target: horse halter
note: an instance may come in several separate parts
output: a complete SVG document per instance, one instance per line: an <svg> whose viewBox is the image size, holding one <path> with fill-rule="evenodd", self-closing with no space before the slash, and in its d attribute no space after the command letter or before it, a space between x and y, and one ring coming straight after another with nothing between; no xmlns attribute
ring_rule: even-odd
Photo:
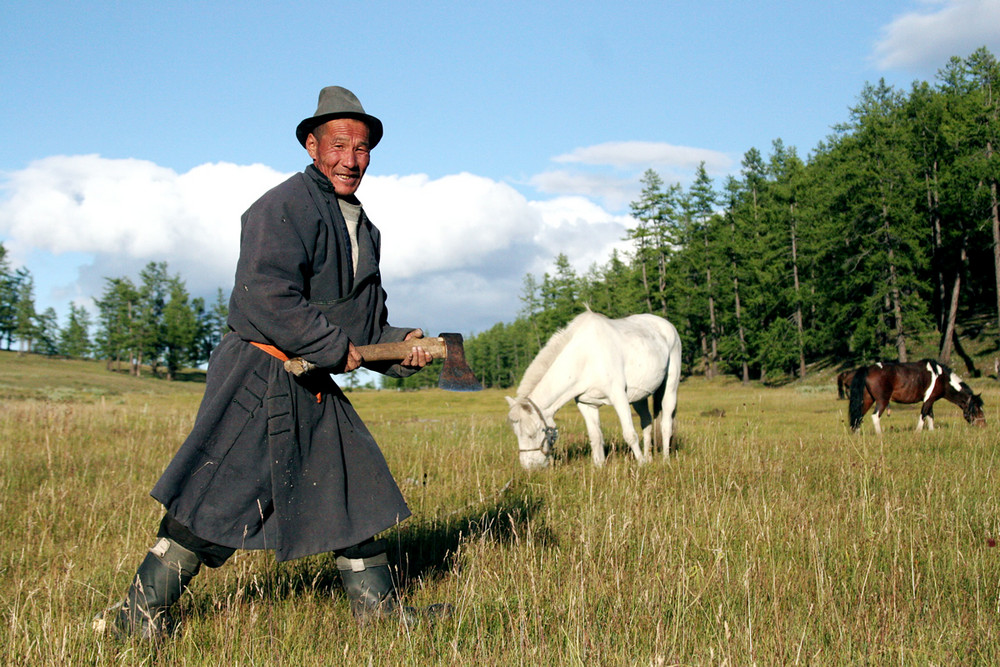
<svg viewBox="0 0 1000 667"><path fill-rule="evenodd" d="M519 448L519 452L523 453L527 452L544 451L547 447L550 451L555 443L558 436L558 431L557 427L548 425L540 408L529 398L525 397L525 401L537 414L544 428L544 437L541 443L537 447L531 448Z"/></svg>

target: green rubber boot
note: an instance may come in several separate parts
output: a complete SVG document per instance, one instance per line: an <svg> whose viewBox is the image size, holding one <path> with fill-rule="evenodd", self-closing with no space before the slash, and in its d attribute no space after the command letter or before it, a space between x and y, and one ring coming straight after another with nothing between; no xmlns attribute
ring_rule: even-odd
<svg viewBox="0 0 1000 667"><path fill-rule="evenodd" d="M171 634L176 626L169 609L179 598L193 577L198 573L201 563L196 555L171 539L163 537L149 551L137 570L124 601L104 611L94 619L93 628L100 633L107 632L109 624L112 633L120 637L133 637L148 641L157 641Z"/></svg>
<svg viewBox="0 0 1000 667"><path fill-rule="evenodd" d="M397 618L399 622L412 627L419 623L421 616L433 620L451 615L451 605L436 604L422 610L401 604L386 553L384 539L347 550L337 556L336 563L355 618L362 624L383 619Z"/></svg>

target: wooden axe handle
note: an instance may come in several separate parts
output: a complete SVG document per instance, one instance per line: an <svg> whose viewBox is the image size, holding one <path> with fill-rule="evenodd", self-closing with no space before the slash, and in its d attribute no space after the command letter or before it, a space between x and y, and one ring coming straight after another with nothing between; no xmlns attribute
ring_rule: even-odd
<svg viewBox="0 0 1000 667"><path fill-rule="evenodd" d="M365 361L382 361L391 360L398 361L407 357L413 347L421 347L434 356L435 359L444 359L447 355L446 343L442 337L427 337L403 341L360 346L356 348Z"/></svg>

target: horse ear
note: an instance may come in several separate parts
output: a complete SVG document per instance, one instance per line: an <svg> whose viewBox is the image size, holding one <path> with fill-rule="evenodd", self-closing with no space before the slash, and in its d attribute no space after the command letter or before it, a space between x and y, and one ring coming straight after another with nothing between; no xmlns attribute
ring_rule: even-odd
<svg viewBox="0 0 1000 667"><path fill-rule="evenodd" d="M505 398L507 402L510 407L513 407L516 402L512 397L506 396L505 397Z"/></svg>

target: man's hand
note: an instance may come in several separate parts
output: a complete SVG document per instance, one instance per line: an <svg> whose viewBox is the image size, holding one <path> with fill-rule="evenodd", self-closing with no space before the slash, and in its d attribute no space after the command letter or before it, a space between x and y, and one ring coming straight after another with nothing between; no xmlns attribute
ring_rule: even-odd
<svg viewBox="0 0 1000 667"><path fill-rule="evenodd" d="M345 373L353 371L360 367L363 361L363 358L353 343L348 340L348 350L344 368L334 372L339 373Z"/></svg>
<svg viewBox="0 0 1000 667"><path fill-rule="evenodd" d="M348 350L344 366L340 369L334 369L332 372L336 374L345 373L355 370L361 366L363 359L361 355L352 342L348 341ZM308 373L316 369L315 365L300 357L295 357L284 362L284 369L296 376L300 376Z"/></svg>
<svg viewBox="0 0 1000 667"><path fill-rule="evenodd" d="M418 340L423 337L423 332L420 328L408 333L404 340L408 341L412 340L416 344L411 348L410 353L399 363L404 367L420 369L424 367L434 359L433 355L422 347L419 346Z"/></svg>
<svg viewBox="0 0 1000 667"><path fill-rule="evenodd" d="M300 376L308 373L314 370L316 366L303 358L299 357L295 357L284 361L284 369L288 372L296 376Z"/></svg>

